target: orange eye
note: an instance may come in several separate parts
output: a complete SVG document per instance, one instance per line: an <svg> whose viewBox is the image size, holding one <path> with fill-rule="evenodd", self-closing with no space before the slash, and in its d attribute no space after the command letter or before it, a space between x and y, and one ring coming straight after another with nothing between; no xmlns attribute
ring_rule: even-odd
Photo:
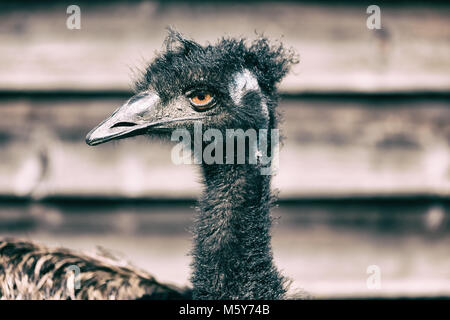
<svg viewBox="0 0 450 320"><path fill-rule="evenodd" d="M211 106L214 100L213 96L209 93L205 93L201 92L203 93L197 93L189 98L190 101L192 105L198 109L203 110L204 110Z"/></svg>

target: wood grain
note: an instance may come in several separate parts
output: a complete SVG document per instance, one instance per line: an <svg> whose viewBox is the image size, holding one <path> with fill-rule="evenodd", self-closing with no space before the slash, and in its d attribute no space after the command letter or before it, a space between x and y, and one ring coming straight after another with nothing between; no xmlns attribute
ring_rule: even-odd
<svg viewBox="0 0 450 320"><path fill-rule="evenodd" d="M450 196L450 110L445 100L397 99L318 99L286 99L281 102L280 108L284 115L283 132L285 139L280 154L279 171L273 184L280 189L282 198L292 198L318 196L423 195ZM0 165L0 194L25 195L32 193L35 197L58 196L102 196L180 198L195 198L200 191L198 169L193 165L174 165L171 160L171 145L141 137L90 147L84 143L85 134L124 101L117 99L61 99L14 99L0 101L0 142L2 158Z"/></svg>
<svg viewBox="0 0 450 320"><path fill-rule="evenodd" d="M319 92L342 91L360 92L401 91L444 91L450 89L450 11L448 7L398 6L381 5L382 19L382 29L378 31L370 30L366 27L366 6L357 4L339 5L326 4L268 3L228 4L224 3L138 2L127 3L119 2L93 4L84 1L80 4L82 16L81 30L67 30L66 25L66 8L63 3L27 7L2 4L9 9L0 9L0 90L43 90L66 89L89 90L126 90L130 87L132 68L145 66L154 56L154 52L161 49L167 26L171 25L202 43L213 42L221 36L244 36L252 39L257 31L275 39L280 39L299 53L301 62L281 85L283 92Z"/></svg>

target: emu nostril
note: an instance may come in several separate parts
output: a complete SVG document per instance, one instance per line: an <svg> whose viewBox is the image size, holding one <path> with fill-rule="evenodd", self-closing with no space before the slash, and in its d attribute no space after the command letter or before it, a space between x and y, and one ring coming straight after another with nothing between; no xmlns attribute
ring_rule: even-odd
<svg viewBox="0 0 450 320"><path fill-rule="evenodd" d="M116 123L109 128L124 127L130 127L138 125L136 123L128 122L120 122Z"/></svg>

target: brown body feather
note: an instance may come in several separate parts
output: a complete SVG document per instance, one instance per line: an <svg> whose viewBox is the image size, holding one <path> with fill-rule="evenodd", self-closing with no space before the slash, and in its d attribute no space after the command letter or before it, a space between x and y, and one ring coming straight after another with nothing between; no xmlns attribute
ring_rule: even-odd
<svg viewBox="0 0 450 320"><path fill-rule="evenodd" d="M99 257L91 257L85 254L79 254L67 249L59 248L54 249L29 242L14 240L0 241L0 299L183 299L190 298L189 290L185 290L157 282L155 278L145 272L132 267L115 265L110 259ZM74 285L74 272L70 269L71 265L79 268L80 272L76 279L80 281L79 290Z"/></svg>

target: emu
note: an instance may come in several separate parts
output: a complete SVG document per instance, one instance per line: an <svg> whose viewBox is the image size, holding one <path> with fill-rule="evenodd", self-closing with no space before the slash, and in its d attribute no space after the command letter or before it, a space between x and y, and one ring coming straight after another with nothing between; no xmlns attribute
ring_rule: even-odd
<svg viewBox="0 0 450 320"><path fill-rule="evenodd" d="M92 257L65 249L52 249L30 242L15 240L0 241L0 299L139 299L285 299L288 280L280 273L273 261L270 230L272 222L270 208L275 198L270 188L271 174L261 174L262 164L259 160L255 163L203 163L199 166L203 177L203 191L200 197L193 229L191 290L157 282L149 273L130 267L118 266L99 257ZM261 37L249 44L245 39L222 38L215 44L201 45L170 29L165 48L142 73L136 84L136 94L87 135L86 142L90 146L138 135L150 135L169 140L174 129L183 129L193 135L195 123L201 123L203 130L216 129L225 135L227 129L269 129L277 129L278 115L276 108L278 101L277 85L296 61L295 54L281 44L271 44L267 38ZM71 274L65 271L71 265L79 266L80 287L67 290L67 282ZM246 145L246 160L254 152Z"/></svg>

